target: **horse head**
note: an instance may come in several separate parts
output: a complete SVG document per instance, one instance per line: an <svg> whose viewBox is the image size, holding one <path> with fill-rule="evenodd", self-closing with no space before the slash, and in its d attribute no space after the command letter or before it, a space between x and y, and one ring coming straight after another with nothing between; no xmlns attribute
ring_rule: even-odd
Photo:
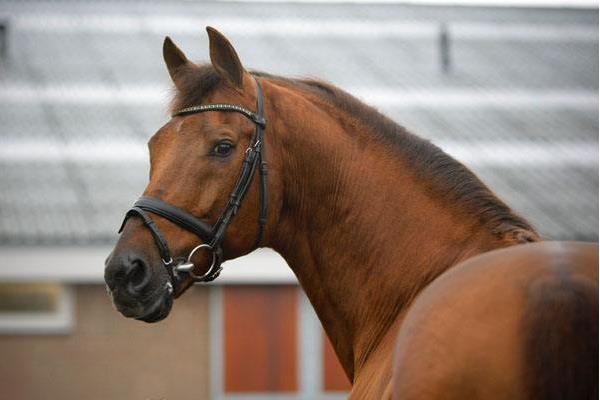
<svg viewBox="0 0 600 400"><path fill-rule="evenodd" d="M266 160L264 153L263 131L265 124L262 107L262 91L258 80L244 69L232 45L221 33L208 26L211 64L199 65L192 63L168 36L164 41L163 56L177 93L172 105L172 118L153 135L148 144L150 156L149 182L141 198L128 213L121 228L122 234L106 263L105 280L115 306L123 315L149 322L159 321L169 314L174 298L179 296L196 281L210 281L219 274L221 261L249 253L261 244L267 220Z"/></svg>

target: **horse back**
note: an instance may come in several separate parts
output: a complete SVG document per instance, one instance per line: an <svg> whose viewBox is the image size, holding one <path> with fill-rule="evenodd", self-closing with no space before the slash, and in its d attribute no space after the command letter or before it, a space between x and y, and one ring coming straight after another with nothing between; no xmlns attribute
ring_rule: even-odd
<svg viewBox="0 0 600 400"><path fill-rule="evenodd" d="M598 399L598 267L597 252L593 252L596 256L595 262L593 257L584 258L575 256L558 260L559 269L552 273L534 280L528 287L527 295L528 299L523 318L526 371L525 377L526 389L531 399L550 400L557 399Z"/></svg>
<svg viewBox="0 0 600 400"><path fill-rule="evenodd" d="M401 325L397 341L393 377L393 397L400 399L426 399L430 398L461 399L558 399L570 398L585 399L598 398L598 246L593 244L554 242L540 242L497 250L474 257L448 270L425 289L414 302Z"/></svg>

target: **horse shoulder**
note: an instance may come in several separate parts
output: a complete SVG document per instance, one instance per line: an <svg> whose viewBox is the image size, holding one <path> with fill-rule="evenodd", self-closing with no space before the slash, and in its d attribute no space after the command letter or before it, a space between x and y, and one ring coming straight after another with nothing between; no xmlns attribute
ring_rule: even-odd
<svg viewBox="0 0 600 400"><path fill-rule="evenodd" d="M400 328L396 344L393 378L393 398L404 399L465 399L510 399L531 398L532 355L525 351L528 341L546 327L536 325L551 322L560 323L561 315L546 315L546 321L532 321L529 314L536 314L540 302L532 298L532 290L546 280L567 280L568 285L582 281L597 295L598 279L598 247L586 244L541 242L497 250L474 257L448 270L426 288L417 298L408 312ZM594 320L593 312L584 311L588 319ZM593 299L587 291L588 300L597 305L597 298ZM573 338L563 338L564 343Z"/></svg>

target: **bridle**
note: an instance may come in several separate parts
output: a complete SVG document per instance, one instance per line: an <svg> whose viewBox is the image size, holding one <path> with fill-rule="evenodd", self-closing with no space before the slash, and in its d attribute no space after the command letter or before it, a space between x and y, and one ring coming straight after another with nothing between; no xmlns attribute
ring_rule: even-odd
<svg viewBox="0 0 600 400"><path fill-rule="evenodd" d="M184 275L188 275L195 282L210 282L217 278L222 270L223 254L221 246L228 227L238 211L258 168L260 172L260 205L258 223L259 229L253 248L257 248L261 243L265 225L267 221L267 165L265 158L263 135L266 124L264 114L262 89L258 81L254 78L257 96L255 113L239 105L221 103L191 106L179 110L172 114L172 117L212 111L235 112L240 113L255 123L256 127L250 143L246 150L240 173L224 209L214 225L210 225L186 211L173 205L154 197L142 196L134 204L132 208L127 211L119 231L121 233L128 219L133 216L139 216L150 231L158 248L163 263L168 271L171 283L167 285L171 293L176 292ZM168 244L148 212L161 216L199 237L203 242L192 249L185 262L176 265L169 251ZM213 259L209 268L204 274L198 275L194 272L195 266L191 259L197 252L203 250L208 251Z"/></svg>

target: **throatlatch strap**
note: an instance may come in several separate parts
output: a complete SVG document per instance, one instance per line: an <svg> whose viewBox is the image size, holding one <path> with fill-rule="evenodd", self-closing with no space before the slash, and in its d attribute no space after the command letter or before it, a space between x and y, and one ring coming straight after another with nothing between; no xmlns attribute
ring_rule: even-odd
<svg viewBox="0 0 600 400"><path fill-rule="evenodd" d="M260 183L259 191L260 193L260 207L258 221L258 233L253 248L255 249L260 246L264 232L264 228L267 222L268 210L267 164L266 159L266 146L264 146L263 132L265 125L257 126L256 135L260 144L258 161L259 165ZM257 114L264 115L264 106L263 95L261 86L257 83Z"/></svg>

